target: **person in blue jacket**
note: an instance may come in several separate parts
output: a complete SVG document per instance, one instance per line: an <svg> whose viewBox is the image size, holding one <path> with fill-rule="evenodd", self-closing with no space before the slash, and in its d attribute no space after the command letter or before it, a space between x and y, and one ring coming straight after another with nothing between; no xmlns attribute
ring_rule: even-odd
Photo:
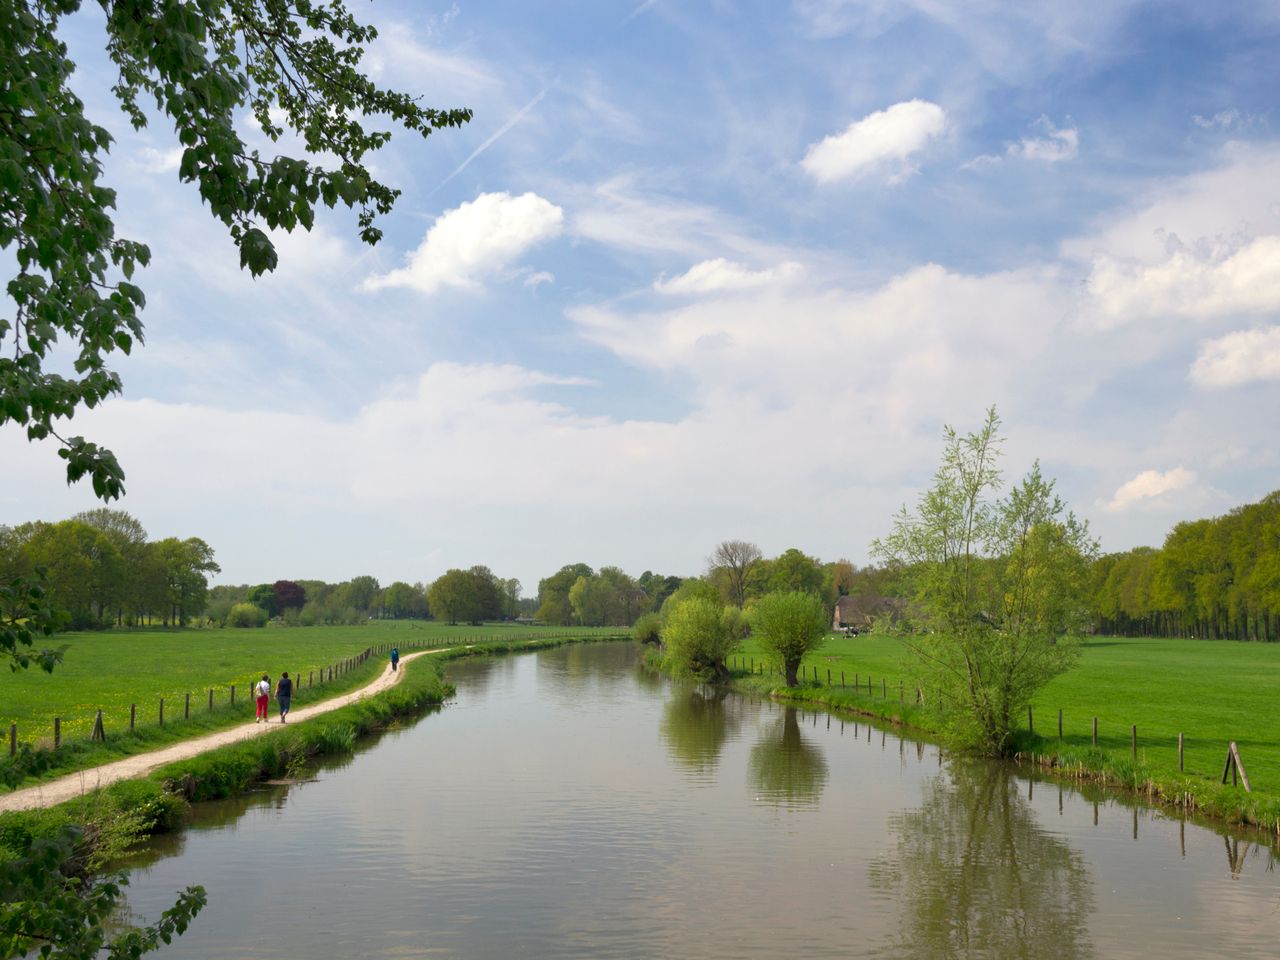
<svg viewBox="0 0 1280 960"><path fill-rule="evenodd" d="M390 654L390 660L393 672L397 670L400 657L399 652L397 647L392 647Z"/></svg>

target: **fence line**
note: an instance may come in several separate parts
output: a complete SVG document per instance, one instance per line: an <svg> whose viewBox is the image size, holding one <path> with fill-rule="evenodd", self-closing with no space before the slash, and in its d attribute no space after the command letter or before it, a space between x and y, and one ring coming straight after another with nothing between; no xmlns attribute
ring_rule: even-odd
<svg viewBox="0 0 1280 960"><path fill-rule="evenodd" d="M838 684L834 682L832 671L828 668L825 684L821 680L817 666L811 666L813 683L831 689L844 689L876 700L872 674L866 674L864 695L860 673L854 673L852 685L847 683L845 671L840 671ZM736 655L729 658L729 665L732 670L740 670L747 674L774 675L785 678L785 665L772 663L763 658L757 663L756 658ZM1179 773L1185 773L1185 747L1187 740L1184 732L1178 732L1175 742ZM1137 764L1139 740L1137 724L1130 724L1129 743L1131 760ZM1099 719L1094 715L1091 719L1090 741L1093 749L1099 749ZM1057 740L1064 743L1064 711L1060 707L1057 711ZM915 705L929 706L925 689L916 687ZM887 677L881 676L879 701L888 700ZM1143 745L1148 748L1159 748L1166 745L1166 741L1162 738L1149 740ZM800 682L810 682L807 669L802 663L796 674ZM1033 707L1028 705L1028 733L1035 734ZM905 706L905 681L899 680L899 705ZM1228 768L1234 775L1234 770L1229 752ZM1204 776L1217 777L1213 771L1202 772ZM1235 742L1231 741L1224 749L1237 748ZM940 699L932 704L935 711L941 706ZM1223 783L1227 775L1224 771Z"/></svg>

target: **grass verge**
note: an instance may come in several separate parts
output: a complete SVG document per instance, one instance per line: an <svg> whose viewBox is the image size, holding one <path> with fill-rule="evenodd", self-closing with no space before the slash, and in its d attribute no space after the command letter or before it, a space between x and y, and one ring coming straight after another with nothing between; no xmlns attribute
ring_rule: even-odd
<svg viewBox="0 0 1280 960"><path fill-rule="evenodd" d="M1233 713L1224 718L1200 701L1190 700L1175 714L1184 720L1197 719L1201 729L1217 729L1221 751L1212 775L1203 770L1205 756L1198 757L1202 769L1192 771L1189 751L1187 772L1177 770L1176 732L1172 734L1172 747L1140 742L1136 760L1128 737L1100 738L1097 749L1091 745L1091 734L1066 734L1061 740L1024 729L1016 735L1016 762L1034 764L1041 774L1128 791L1155 803L1234 824L1258 828L1280 839L1280 795L1253 782L1253 792L1220 782L1227 743L1226 728L1237 721ZM891 637L841 639L805 660L806 679L794 688L787 688L777 663L749 645L731 659L730 688L747 694L869 717L912 729L948 746L945 718L928 704L917 704L906 653ZM1236 658L1252 655L1265 665L1280 653L1272 648L1205 641L1130 641L1109 639L1097 642L1100 650L1111 652L1119 645L1132 665L1129 681L1139 686L1146 671L1150 686L1176 696L1180 685L1168 675L1163 676L1151 652L1174 650L1181 661L1171 672L1174 678L1190 663L1227 651ZM1105 663L1115 664L1116 657L1096 654L1091 664L1086 646L1080 677L1062 676L1042 692L1036 703L1064 695L1080 698ZM849 669L848 646L870 639L872 656L856 659L857 670ZM1110 717L1128 705L1149 702L1150 694L1108 704ZM653 668L671 672L658 651L650 651L645 661ZM1265 756L1260 748L1273 743L1249 740L1255 758ZM1264 689L1250 696L1270 713ZM1185 649L1177 645L1197 643L1205 647ZM1256 768L1269 772L1272 765L1262 762ZM832 685L827 684L826 670L831 669Z"/></svg>
<svg viewBox="0 0 1280 960"><path fill-rule="evenodd" d="M546 634L515 626L451 627L447 624L383 621L360 627L275 628L248 630L143 631L71 635L67 661L51 675L28 672L0 675L0 701L22 736L12 754L0 744L0 792L21 788L247 722L255 713L249 689L265 671L274 679L286 668L295 679L294 709L351 691L372 681L386 664L381 652L362 663L350 663L362 650L399 646L402 653L429 647L472 644L511 644ZM88 738L98 708L104 709L105 739L97 741ZM54 750L52 717L61 717L62 743ZM131 703L138 704L133 730L128 723ZM164 697L164 724L159 723L159 697ZM599 631L556 631L589 637ZM237 686L234 703L229 695L232 682ZM214 688L213 708L207 692Z"/></svg>

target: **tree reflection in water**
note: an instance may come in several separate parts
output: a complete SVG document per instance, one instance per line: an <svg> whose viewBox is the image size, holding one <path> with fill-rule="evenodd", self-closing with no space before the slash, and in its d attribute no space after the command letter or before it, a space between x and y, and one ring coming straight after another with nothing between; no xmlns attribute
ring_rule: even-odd
<svg viewBox="0 0 1280 960"><path fill-rule="evenodd" d="M816 803L828 779L828 766L822 751L809 743L802 735L796 708L787 706L783 718L764 734L751 751L748 767L750 780L761 799L790 806Z"/></svg>
<svg viewBox="0 0 1280 960"><path fill-rule="evenodd" d="M1084 958L1094 955L1088 936L1088 920L1093 908L1093 889L1086 861L1069 844L1039 827L1034 810L1017 793L1017 785L1007 768L999 764L956 761L926 784L920 808L890 818L890 829L897 837L896 852L883 856L871 865L871 883L900 902L900 936L882 955L908 957L967 958L973 957Z"/></svg>
<svg viewBox="0 0 1280 960"><path fill-rule="evenodd" d="M709 687L699 687L686 692L676 691L665 706L660 728L661 734L673 758L692 772L701 775L709 774L716 767L725 741L737 732L742 722L737 701L730 702L726 690Z"/></svg>

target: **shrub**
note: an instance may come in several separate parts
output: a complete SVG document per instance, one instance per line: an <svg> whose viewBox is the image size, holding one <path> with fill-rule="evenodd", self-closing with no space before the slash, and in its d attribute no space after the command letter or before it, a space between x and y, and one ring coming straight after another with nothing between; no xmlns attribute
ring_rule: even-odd
<svg viewBox="0 0 1280 960"><path fill-rule="evenodd" d="M241 628L264 627L268 618L266 611L250 603L237 603L231 609L227 618L227 625L232 627Z"/></svg>
<svg viewBox="0 0 1280 960"><path fill-rule="evenodd" d="M643 644L661 645L662 619L657 613L647 613L637 619L632 629L632 635L634 639Z"/></svg>

